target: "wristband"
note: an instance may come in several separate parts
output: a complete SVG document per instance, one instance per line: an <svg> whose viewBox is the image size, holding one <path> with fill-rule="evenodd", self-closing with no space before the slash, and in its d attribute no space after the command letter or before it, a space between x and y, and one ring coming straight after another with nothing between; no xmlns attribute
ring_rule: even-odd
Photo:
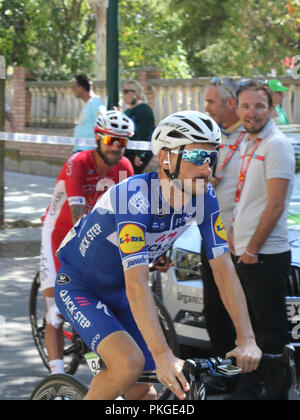
<svg viewBox="0 0 300 420"><path fill-rule="evenodd" d="M249 256L253 258L257 258L257 254L253 254L249 252L246 250L245 253Z"/></svg>

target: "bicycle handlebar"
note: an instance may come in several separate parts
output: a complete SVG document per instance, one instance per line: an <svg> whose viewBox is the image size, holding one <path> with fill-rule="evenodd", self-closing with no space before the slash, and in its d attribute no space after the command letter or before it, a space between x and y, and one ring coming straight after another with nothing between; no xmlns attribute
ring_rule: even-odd
<svg viewBox="0 0 300 420"><path fill-rule="evenodd" d="M183 372L187 378L194 377L206 373L216 373L218 369L222 365L235 365L236 363L235 359L225 359L218 357L215 358L203 359L192 358L194 359L187 359L184 364ZM278 354L271 354L263 353L259 366L263 366L265 362L272 361L282 361L285 366L289 368L292 380L292 384L296 393L299 394L297 382L296 372L294 358L294 354L295 350L292 345L288 344L284 348L282 353ZM237 372L232 374L237 374Z"/></svg>
<svg viewBox="0 0 300 420"><path fill-rule="evenodd" d="M191 359L187 359L184 364L183 371L183 372L187 377L191 374L194 376L200 374L202 374L207 373L212 371L216 371L217 367L223 365L233 365L235 360L231 359L223 359L219 357L215 357L217 358L201 359L195 358Z"/></svg>
<svg viewBox="0 0 300 420"><path fill-rule="evenodd" d="M225 359L218 357L213 358L205 359L194 358L186 360L184 366L185 371L189 370L194 374L199 374L208 372L212 370L216 370L218 366L225 365L236 365L236 360L233 358ZM273 354L263 353L260 364L262 364L266 361L271 360L281 360L286 363L291 367L295 365L293 355L294 357L295 348L291 345L286 345L284 348L282 353L278 354Z"/></svg>

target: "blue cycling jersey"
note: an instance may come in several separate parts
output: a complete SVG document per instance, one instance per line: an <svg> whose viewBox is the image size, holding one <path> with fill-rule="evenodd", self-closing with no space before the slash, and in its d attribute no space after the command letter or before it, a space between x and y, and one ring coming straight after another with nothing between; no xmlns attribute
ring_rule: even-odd
<svg viewBox="0 0 300 420"><path fill-rule="evenodd" d="M175 240L193 223L197 223L200 230L208 259L213 259L228 251L225 229L220 216L218 204L214 190L209 184L204 196L194 198L187 206L176 209L169 207L162 197L157 172L153 172L131 177L109 189L100 199L90 214L82 219L69 233L61 245L59 252L59 257L62 264L70 266L73 272L79 272L81 281L87 289L98 291L113 304L117 301L119 308L121 295L125 288L124 271L140 265L147 265L155 260L167 251Z"/></svg>
<svg viewBox="0 0 300 420"><path fill-rule="evenodd" d="M56 280L55 295L57 305L61 313L77 331L89 348L97 352L98 345L110 334L123 330L130 334L144 354L146 371L155 369L155 363L144 338L134 320L126 294L124 272L138 266L150 264L167 251L178 237L193 223L198 224L208 258L213 259L228 251L225 229L220 217L218 204L214 190L210 184L202 196L194 197L190 203L183 205L176 203L176 209L169 207L162 197L160 183L156 172L131 177L110 188L100 199L90 213L79 222L68 234L59 248L59 258L62 264Z"/></svg>

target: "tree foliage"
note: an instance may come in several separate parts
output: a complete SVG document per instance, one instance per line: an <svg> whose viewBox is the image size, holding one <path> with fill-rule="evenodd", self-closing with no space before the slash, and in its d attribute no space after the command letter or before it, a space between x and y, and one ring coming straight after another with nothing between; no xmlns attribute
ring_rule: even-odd
<svg viewBox="0 0 300 420"><path fill-rule="evenodd" d="M280 74L284 74L284 59L299 54L300 40L300 0L274 0L261 2L257 0L187 0L183 2L179 0L172 0L173 5L177 6L180 14L181 28L178 34L182 39L187 55L187 60L195 76L208 76L217 74L251 76L262 74L268 75L273 68Z"/></svg>
<svg viewBox="0 0 300 420"><path fill-rule="evenodd" d="M229 18L223 28L223 39L226 34L226 48L223 49L219 60L215 60L216 70L222 62L224 71L226 74L241 74L247 76L269 74L273 68L278 74L284 74L285 70L284 61L286 57L292 57L299 53L300 41L300 1L278 0L266 1L262 3L255 0L229 0L227 6ZM220 48L220 39L215 48Z"/></svg>
<svg viewBox="0 0 300 420"><path fill-rule="evenodd" d="M120 50L122 71L126 74L133 75L133 69L139 67L148 66L161 67L163 71L164 77L187 77L191 74L187 63L186 56L181 39L178 38L177 29L179 29L179 21L175 14L170 13L169 5L169 1L149 0L119 0L120 18Z"/></svg>
<svg viewBox="0 0 300 420"><path fill-rule="evenodd" d="M66 79L76 72L90 70L92 63L91 53L94 49L93 36L95 29L95 19L87 2L79 0L0 0L0 54L5 56L8 65L21 65L27 67L44 79L50 78L54 79L61 78Z"/></svg>
<svg viewBox="0 0 300 420"><path fill-rule="evenodd" d="M229 0L170 0L170 9L180 22L176 31L176 37L182 41L188 63L194 76L206 76L209 70L209 64L203 56L203 52L210 46L217 42L222 33L223 25L227 18L226 5Z"/></svg>
<svg viewBox="0 0 300 420"><path fill-rule="evenodd" d="M120 65L122 77L133 76L135 68L145 66L162 67L164 77L194 77L216 75L232 75L251 76L261 74L267 75L273 68L280 74L285 73L284 58L299 55L300 43L300 0L267 0L263 2L254 0L119 0L120 38ZM87 72L93 77L95 54L95 29L96 19L88 0L0 0L0 55L4 55L8 65L20 65L28 67L41 79L69 79L79 72Z"/></svg>

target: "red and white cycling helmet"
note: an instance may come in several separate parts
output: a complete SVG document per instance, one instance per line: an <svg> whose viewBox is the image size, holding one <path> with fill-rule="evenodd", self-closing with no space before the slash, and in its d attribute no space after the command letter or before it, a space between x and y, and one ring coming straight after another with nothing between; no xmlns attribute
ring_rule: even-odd
<svg viewBox="0 0 300 420"><path fill-rule="evenodd" d="M134 125L131 119L127 115L122 112L118 111L110 110L100 115L97 119L94 129L95 134L99 133L100 134L106 134L113 136L130 138L134 133Z"/></svg>

